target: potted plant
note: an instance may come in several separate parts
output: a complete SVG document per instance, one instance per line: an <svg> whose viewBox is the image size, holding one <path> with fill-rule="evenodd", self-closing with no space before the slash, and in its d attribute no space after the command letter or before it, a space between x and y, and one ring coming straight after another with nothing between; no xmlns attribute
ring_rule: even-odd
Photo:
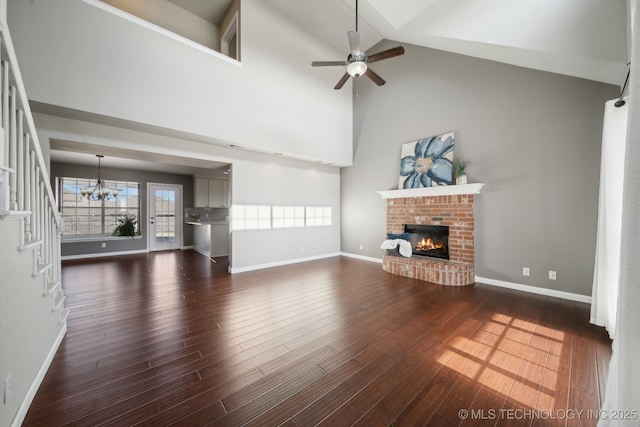
<svg viewBox="0 0 640 427"><path fill-rule="evenodd" d="M117 220L116 226L112 234L112 235L117 236L125 236L132 237L136 235L136 227L138 222L137 217L135 214L126 213L126 214L119 216Z"/></svg>
<svg viewBox="0 0 640 427"><path fill-rule="evenodd" d="M454 180L457 185L467 184L467 177L465 171L468 166L469 166L469 162L465 160L458 159L454 159Z"/></svg>

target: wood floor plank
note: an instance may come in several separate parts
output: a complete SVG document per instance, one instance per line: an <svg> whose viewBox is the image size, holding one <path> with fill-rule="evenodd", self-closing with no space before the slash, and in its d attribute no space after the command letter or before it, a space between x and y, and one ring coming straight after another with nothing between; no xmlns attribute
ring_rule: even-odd
<svg viewBox="0 0 640 427"><path fill-rule="evenodd" d="M386 371L393 364L393 360L386 356L382 355L374 360L352 376L325 395L294 416L293 419L300 425L315 425L327 417L351 397L359 392L375 379Z"/></svg>
<svg viewBox="0 0 640 427"><path fill-rule="evenodd" d="M159 413L144 420L137 425L152 427L160 425L170 425L194 414L198 413L203 420L216 419L224 415L226 411L222 403L221 398L253 383L262 378L262 374L257 370L252 370L231 378L227 381L214 385L203 382L191 388L183 389L182 393L177 393L158 399L157 403Z"/></svg>
<svg viewBox="0 0 640 427"><path fill-rule="evenodd" d="M558 420L460 419L460 409L475 410L477 416L500 410L535 410L600 409L612 344L604 331L588 323L588 305L478 284L464 287L447 287L385 273L377 263L339 257L231 275L227 273L227 258L217 258L215 263L191 250L183 250L85 260L64 261L61 276L70 311L67 333L25 417L23 426L164 425L249 425L253 426L362 425L565 425Z"/></svg>
<svg viewBox="0 0 640 427"><path fill-rule="evenodd" d="M286 360L286 367L284 366L279 370L270 370L267 375L260 365L258 368L263 374L263 378L247 387L223 398L222 401L227 411L232 411L254 399L269 392L290 378L293 374L317 365L315 363L335 352L329 347L324 347L303 356L296 354L293 355L295 360Z"/></svg>
<svg viewBox="0 0 640 427"><path fill-rule="evenodd" d="M361 369L363 365L354 361L349 361L304 389L291 396L261 415L248 422L246 426L266 426L277 425L289 419L309 405L309 404L318 400Z"/></svg>
<svg viewBox="0 0 640 427"><path fill-rule="evenodd" d="M397 417L394 417L394 422L398 425L425 425L434 414L437 407L441 404L456 381L456 374L442 369L433 379L426 384Z"/></svg>
<svg viewBox="0 0 640 427"><path fill-rule="evenodd" d="M303 370L293 377L289 378L267 392L255 398L243 405L229 412L225 415L209 425L229 426L242 425L270 409L302 389L323 377L326 373L317 366L311 366Z"/></svg>

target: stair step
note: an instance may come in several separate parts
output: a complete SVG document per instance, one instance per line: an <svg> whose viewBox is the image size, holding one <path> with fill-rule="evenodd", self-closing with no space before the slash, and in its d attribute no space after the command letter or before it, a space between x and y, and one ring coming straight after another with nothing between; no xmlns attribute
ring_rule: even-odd
<svg viewBox="0 0 640 427"><path fill-rule="evenodd" d="M44 296L48 295L52 293L59 287L61 282L59 281L54 281L56 282L51 282L46 285L45 287Z"/></svg>
<svg viewBox="0 0 640 427"><path fill-rule="evenodd" d="M51 268L52 268L53 265L49 263L50 264L42 264L38 265L36 269L32 274L33 277L35 277L44 273Z"/></svg>
<svg viewBox="0 0 640 427"><path fill-rule="evenodd" d="M24 243L24 244L19 246L18 249L21 252L23 252L34 249L38 247L43 244L43 240L36 240L38 241L33 241Z"/></svg>
<svg viewBox="0 0 640 427"><path fill-rule="evenodd" d="M60 316L59 323L60 324L66 323L68 317L70 313L70 309L63 309L61 312Z"/></svg>
<svg viewBox="0 0 640 427"><path fill-rule="evenodd" d="M0 219L21 219L31 215L32 211L7 210L0 210Z"/></svg>
<svg viewBox="0 0 640 427"><path fill-rule="evenodd" d="M54 311L62 307L62 305L65 299L65 295L61 294L57 296L54 301L54 305L52 309L52 311Z"/></svg>
<svg viewBox="0 0 640 427"><path fill-rule="evenodd" d="M0 166L0 182L4 181L3 180L3 178L4 172L13 173L14 173L14 170L10 168L4 166ZM1 127L0 130L2 130Z"/></svg>

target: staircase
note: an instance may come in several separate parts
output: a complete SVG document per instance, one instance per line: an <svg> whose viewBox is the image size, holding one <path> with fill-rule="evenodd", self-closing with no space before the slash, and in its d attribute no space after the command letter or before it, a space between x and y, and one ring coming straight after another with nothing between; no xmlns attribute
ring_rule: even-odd
<svg viewBox="0 0 640 427"><path fill-rule="evenodd" d="M67 310L64 303L65 298L61 283L61 265L60 244L62 220L58 212L47 169L28 102L6 21L6 2L2 0L0 6L0 117L2 129L0 129L0 388L0 425L20 425L52 359L66 332Z"/></svg>

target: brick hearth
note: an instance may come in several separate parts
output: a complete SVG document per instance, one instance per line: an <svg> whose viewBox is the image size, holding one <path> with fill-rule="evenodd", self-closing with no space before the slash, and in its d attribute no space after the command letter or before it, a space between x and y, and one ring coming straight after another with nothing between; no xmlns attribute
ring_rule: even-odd
<svg viewBox="0 0 640 427"><path fill-rule="evenodd" d="M408 257L383 255L383 269L391 273L427 281L443 285L458 286L473 284L475 276L474 223L474 194L462 194L409 197L388 196L392 193L406 195L408 190L401 190L394 192L379 192L383 197L387 198L387 233L403 233L403 224L449 225L449 260L444 260L428 257L414 256ZM477 193L482 185L478 183L473 191ZM419 194L423 194L429 189L420 189Z"/></svg>

